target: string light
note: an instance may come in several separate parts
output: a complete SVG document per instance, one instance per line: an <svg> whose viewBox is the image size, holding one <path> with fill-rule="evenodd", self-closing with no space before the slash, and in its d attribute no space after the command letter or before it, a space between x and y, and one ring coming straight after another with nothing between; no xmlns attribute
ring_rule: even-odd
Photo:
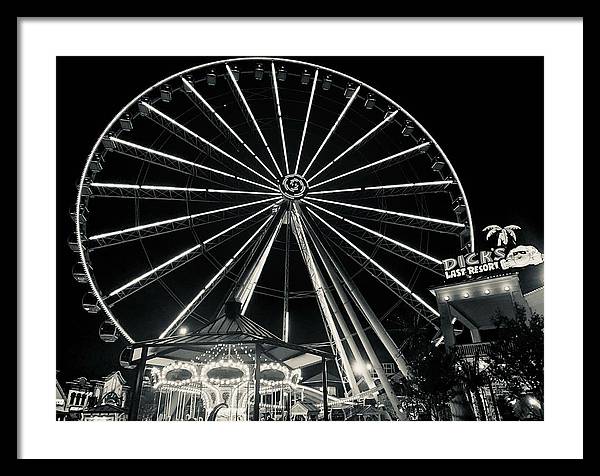
<svg viewBox="0 0 600 476"><path fill-rule="evenodd" d="M271 370L281 372L283 375L282 379L270 379L260 378L260 384L272 387L272 386L289 385L293 386L297 385L301 375L300 369L296 369L292 371L286 366L276 362L268 362L270 363L260 364L260 373Z"/></svg>
<svg viewBox="0 0 600 476"><path fill-rule="evenodd" d="M157 374L153 372L158 378L155 384L155 389L163 385L167 384L174 387L182 387L198 381L198 373L195 365L186 362L176 361L166 366ZM189 371L190 377L183 379L176 380L172 379L169 379L169 373L180 370Z"/></svg>
<svg viewBox="0 0 600 476"><path fill-rule="evenodd" d="M167 398L180 398L174 396L180 394L200 396L205 410L209 414L215 406L221 403L227 403L229 419L233 416L245 419L250 405L254 386L254 374L255 350L253 345L231 344L216 344L202 350L188 362L176 361L164 367L150 367L152 386ZM282 363L270 361L264 354L260 356L260 370L261 374L259 394L270 399L284 397L274 397L279 391L287 393L297 386L301 378L301 370L290 368ZM260 405L261 410L282 412L282 403L269 403L261 400ZM173 371L185 371L188 375L174 375ZM232 371L239 374L232 377ZM180 419L181 415L174 418Z"/></svg>
<svg viewBox="0 0 600 476"><path fill-rule="evenodd" d="M237 385L249 379L249 370L248 365L244 364L240 361L230 359L228 360L221 360L214 362L207 363L202 367L200 379L216 385L227 386ZM224 370L222 369L232 369L237 370L243 374L239 377L229 378L220 378L209 375L210 372L215 373L214 371Z"/></svg>

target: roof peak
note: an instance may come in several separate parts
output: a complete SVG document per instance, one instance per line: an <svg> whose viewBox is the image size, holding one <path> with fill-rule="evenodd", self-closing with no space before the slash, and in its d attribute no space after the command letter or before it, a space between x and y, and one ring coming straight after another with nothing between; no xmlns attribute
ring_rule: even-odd
<svg viewBox="0 0 600 476"><path fill-rule="evenodd" d="M226 313L220 317L206 325L192 332L188 335L223 334L249 334L247 335L263 338L280 339L272 333L249 318L241 314Z"/></svg>

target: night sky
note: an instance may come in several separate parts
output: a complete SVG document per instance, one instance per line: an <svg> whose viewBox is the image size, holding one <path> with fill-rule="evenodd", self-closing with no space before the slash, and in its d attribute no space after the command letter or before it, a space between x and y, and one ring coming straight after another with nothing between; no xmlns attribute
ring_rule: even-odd
<svg viewBox="0 0 600 476"><path fill-rule="evenodd" d="M452 163L462 183L470 205L478 248L486 248L481 228L490 224L522 226L517 238L521 244L533 244L543 253L543 59L523 57L298 57L297 59L322 65L355 77L392 98L421 123L440 145ZM57 366L61 383L80 376L99 378L120 367L117 360L124 343L105 344L97 338L101 316L88 314L81 308L81 297L88 288L74 281L70 272L77 256L67 247L67 239L75 227L68 213L76 198L76 185L91 148L106 125L123 106L142 91L159 80L184 69L223 58L182 57L96 58L61 57L57 59ZM155 327L148 310L165 302L160 292L145 298L141 297L136 301L141 319L148 313L148 332L158 334L162 328ZM256 295L252 317L276 333L271 324L266 296ZM543 265L521 272L523 290L528 291L542 284ZM306 325L295 329L298 343L323 340L323 334L308 320ZM109 264L115 274L128 275L127 262L117 258ZM384 289L377 282L361 288L368 300ZM121 369L127 379L130 375Z"/></svg>

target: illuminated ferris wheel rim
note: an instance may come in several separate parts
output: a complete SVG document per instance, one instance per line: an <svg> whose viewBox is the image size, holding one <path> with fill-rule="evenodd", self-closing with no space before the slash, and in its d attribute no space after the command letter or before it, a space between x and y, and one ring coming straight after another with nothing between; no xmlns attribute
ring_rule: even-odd
<svg viewBox="0 0 600 476"><path fill-rule="evenodd" d="M147 94L169 81L195 71L220 65L252 61L280 62L294 64L314 68L318 71L330 73L345 79L366 90L376 94L393 106L416 125L440 154L449 170L464 201L469 232L469 247L474 251L474 234L472 220L467 198L459 178L454 168L444 152L427 130L410 114L395 101L371 86L351 76L333 69L312 63L291 59L275 57L242 57L220 60L195 66L178 72L154 84L135 97L120 110L108 124L98 138L87 158L79 183L76 204L77 212L75 218L76 237L79 254L88 283L101 308L129 343L135 342L124 329L104 301L98 289L94 278L89 268L82 241L80 214L82 199L82 190L89 172L90 164L102 141L123 114ZM307 180L302 174L284 174L283 180L290 178L302 181L302 191L298 194L282 183L279 190L285 199L294 200L305 197L309 189L309 182L316 177L314 175ZM323 200L314 198L310 200ZM317 175L324 170L322 168ZM311 163L305 172L310 168Z"/></svg>

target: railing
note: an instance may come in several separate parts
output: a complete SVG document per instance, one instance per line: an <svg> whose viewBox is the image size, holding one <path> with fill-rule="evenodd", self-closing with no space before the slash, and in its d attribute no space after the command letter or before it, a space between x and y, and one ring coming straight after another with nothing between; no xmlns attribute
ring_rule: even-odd
<svg viewBox="0 0 600 476"><path fill-rule="evenodd" d="M474 357L476 354L481 356L490 354L491 348L491 342L481 342L479 343L463 344L454 346L454 350L457 357L462 357L460 358L469 357Z"/></svg>

